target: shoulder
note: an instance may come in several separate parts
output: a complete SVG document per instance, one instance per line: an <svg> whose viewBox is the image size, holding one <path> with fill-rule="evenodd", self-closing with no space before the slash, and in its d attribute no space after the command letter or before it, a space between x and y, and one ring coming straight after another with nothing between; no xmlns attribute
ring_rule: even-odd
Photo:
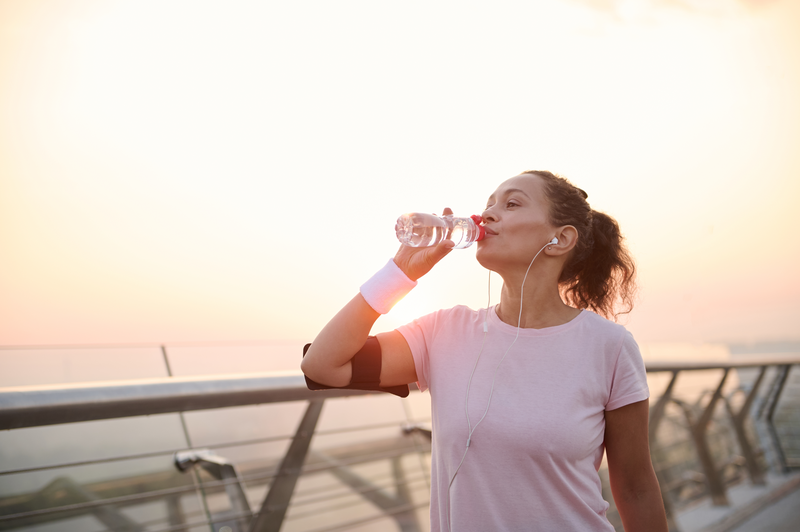
<svg viewBox="0 0 800 532"><path fill-rule="evenodd" d="M461 317L473 318L483 313L486 309L481 309L479 312L467 306L463 305L457 305L446 310L444 309L439 311L450 317L463 318Z"/></svg>
<svg viewBox="0 0 800 532"><path fill-rule="evenodd" d="M464 305L458 305L456 306L437 310L421 317L416 319L456 319L476 317L479 313L482 315L485 309L478 311L472 309Z"/></svg>
<svg viewBox="0 0 800 532"><path fill-rule="evenodd" d="M474 331L483 319L484 311L475 311L463 305L439 310L420 317L396 329L404 337L414 353L424 353L436 344L446 343L459 338L463 339L469 331Z"/></svg>
<svg viewBox="0 0 800 532"><path fill-rule="evenodd" d="M407 324L402 326L397 329L406 336L414 333L433 336L440 334L476 326L484 319L485 310L476 311L464 305L459 305L454 307L438 310L420 317Z"/></svg>
<svg viewBox="0 0 800 532"><path fill-rule="evenodd" d="M600 335L618 338L630 334L624 326L607 319L589 310L582 310L582 326L588 330Z"/></svg>
<svg viewBox="0 0 800 532"><path fill-rule="evenodd" d="M581 326L586 334L612 354L618 355L622 351L630 351L639 352L638 346L631 333L622 325L609 320L589 310L583 310L583 313Z"/></svg>
<svg viewBox="0 0 800 532"><path fill-rule="evenodd" d="M474 310L464 305L458 305L453 307L444 309L440 309L415 319L413 322L420 325L436 326L449 325L473 322L483 315L484 310L478 311Z"/></svg>

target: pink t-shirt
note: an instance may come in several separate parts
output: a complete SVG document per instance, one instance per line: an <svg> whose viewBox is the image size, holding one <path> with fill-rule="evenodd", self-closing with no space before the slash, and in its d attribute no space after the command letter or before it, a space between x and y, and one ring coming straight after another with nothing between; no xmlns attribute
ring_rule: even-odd
<svg viewBox="0 0 800 532"><path fill-rule="evenodd" d="M420 390L430 390L432 405L432 462L431 531L448 532L447 516L450 505L450 532L523 531L561 532L614 531L604 515L609 505L602 497L598 472L604 450L605 411L649 398L644 365L638 347L628 330L587 310L566 324L543 329L520 329L518 338L499 367L488 413L472 435L469 450L448 492L448 484L465 453L468 431L465 403L471 373L483 342L485 310L477 311L462 306L434 312L398 329L407 341L414 357ZM495 369L517 334L517 328L500 321L493 307L489 312L486 341L470 386L468 412L473 428L486 410Z"/></svg>

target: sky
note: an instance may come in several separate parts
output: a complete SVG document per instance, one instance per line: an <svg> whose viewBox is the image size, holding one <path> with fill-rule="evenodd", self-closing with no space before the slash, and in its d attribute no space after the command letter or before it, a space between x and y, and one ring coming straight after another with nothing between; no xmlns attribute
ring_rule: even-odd
<svg viewBox="0 0 800 532"><path fill-rule="evenodd" d="M800 3L784 0L590 0L417 2L323 1L272 2L0 0L0 346L283 342L311 341L319 330L395 252L394 219L409 211L438 212L449 206L459 215L479 214L497 184L527 169L549 169L587 190L592 207L617 218L637 260L640 289L636 308L622 321L640 342L740 342L800 340L800 208ZM374 330L389 330L422 314L457 304L487 305L487 272L476 263L473 248L451 252ZM498 301L501 279L492 277L492 303Z"/></svg>

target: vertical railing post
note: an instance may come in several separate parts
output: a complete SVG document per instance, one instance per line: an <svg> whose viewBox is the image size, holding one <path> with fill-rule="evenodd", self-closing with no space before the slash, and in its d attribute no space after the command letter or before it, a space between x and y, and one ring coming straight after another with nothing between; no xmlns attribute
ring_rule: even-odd
<svg viewBox="0 0 800 532"><path fill-rule="evenodd" d="M250 532L279 532L286 514L292 496L304 462L308 452L313 434L322 410L324 399L310 401L306 411L287 452L281 463L277 474L270 488L258 514L251 523Z"/></svg>
<svg viewBox="0 0 800 532"><path fill-rule="evenodd" d="M233 465L227 463L220 466L219 470L220 480L225 481L225 491L229 498L234 519L237 525L237 530L244 532L246 531L252 515L241 480L238 475Z"/></svg>
<svg viewBox="0 0 800 532"><path fill-rule="evenodd" d="M727 506L729 503L723 481L714 461L706 436L707 430L715 408L722 395L722 390L730 370L726 368L723 374L718 386L700 417L695 422L689 417L690 429L697 453L706 478L713 504L717 506Z"/></svg>
<svg viewBox="0 0 800 532"><path fill-rule="evenodd" d="M648 433L651 452L651 459L653 450L655 446L657 430L663 418L667 404L671 399L679 371L675 370L667 387L650 411ZM671 498L666 489L668 482L660 468L656 468L656 474L661 490L661 494L668 522L669 532L678 532L679 529L674 517L675 514Z"/></svg>
<svg viewBox="0 0 800 532"><path fill-rule="evenodd" d="M651 410L649 418L649 439L651 446L655 442L657 429L663 418L666 406L671 399L672 395L679 371L676 370L672 372L672 377L667 387L661 396Z"/></svg>
<svg viewBox="0 0 800 532"><path fill-rule="evenodd" d="M398 456L393 458L391 462L393 476L395 483L396 495L396 499L399 505L408 507L409 510L393 515L400 528L401 532L418 532L420 528L417 518L416 513L413 508L413 503L410 491L402 464L402 457Z"/></svg>
<svg viewBox="0 0 800 532"><path fill-rule="evenodd" d="M757 462L756 455L750 442L746 432L745 424L751 410L752 405L767 370L767 366L763 366L760 371L759 375L749 391L739 412L735 413L729 401L725 401L726 406L731 417L736 435L745 463L751 482L755 485L765 485L765 477L762 469Z"/></svg>
<svg viewBox="0 0 800 532"><path fill-rule="evenodd" d="M765 418L769 432L773 449L777 456L778 465L784 473L790 472L789 470L781 442L773 421L774 414L781 395L788 377L791 365L781 365L769 391L767 398L760 411L759 416Z"/></svg>

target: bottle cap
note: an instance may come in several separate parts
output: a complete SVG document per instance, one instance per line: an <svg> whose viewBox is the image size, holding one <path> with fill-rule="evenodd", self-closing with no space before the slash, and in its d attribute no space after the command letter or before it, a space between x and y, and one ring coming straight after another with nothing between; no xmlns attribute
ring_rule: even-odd
<svg viewBox="0 0 800 532"><path fill-rule="evenodd" d="M475 223L479 230L479 235L476 241L479 241L485 238L485 226L481 225L483 221L481 215L473 215L469 217L475 222Z"/></svg>

